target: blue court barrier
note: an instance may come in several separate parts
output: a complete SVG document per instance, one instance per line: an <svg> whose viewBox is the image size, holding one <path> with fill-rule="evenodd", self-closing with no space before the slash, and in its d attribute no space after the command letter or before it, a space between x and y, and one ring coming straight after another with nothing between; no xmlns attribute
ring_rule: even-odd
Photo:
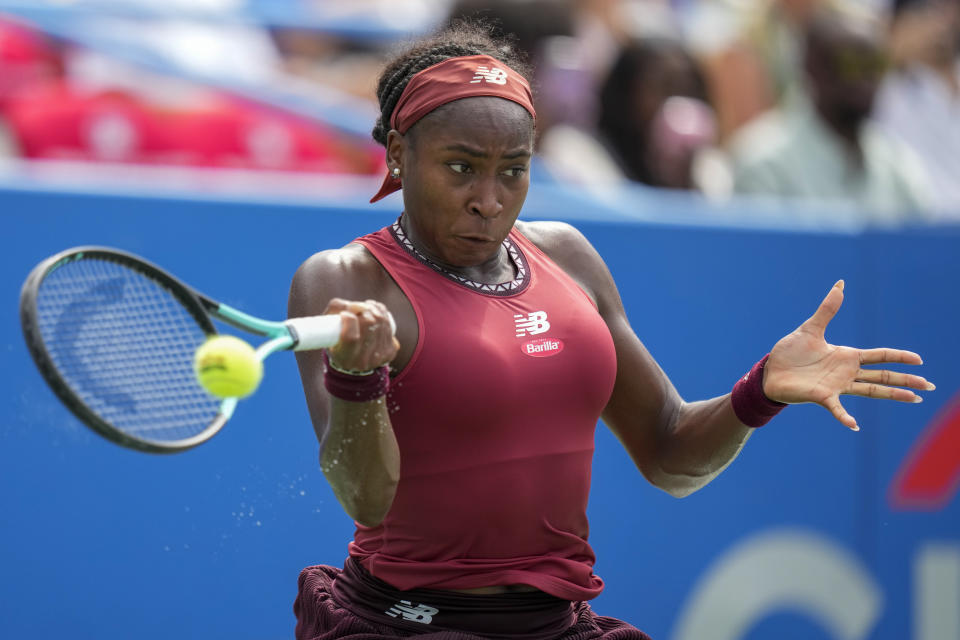
<svg viewBox="0 0 960 640"><path fill-rule="evenodd" d="M572 198L532 194L526 216L566 218L582 230L606 259L621 291L632 325L687 400L721 395L780 338L811 314L835 280L846 279L846 302L827 333L833 344L902 347L924 354L923 374L939 385L919 406L845 398L863 431L850 433L818 406L791 407L754 435L737 460L709 486L684 500L674 499L647 484L604 425L597 429L590 537L607 590L593 602L597 612L629 620L659 640L886 640L956 640L960 635L960 409L959 339L960 227L885 230L790 228L698 216L665 200L655 214L628 216ZM213 441L178 456L151 456L120 449L86 430L56 399L37 374L23 344L16 309L20 285L34 263L63 248L84 244L109 245L140 254L230 305L267 318L283 318L290 277L304 258L393 221L400 207L396 198L378 206L243 199L181 196L156 197L75 189L50 190L9 184L0 188L4 246L0 259L2 421L0 428L0 638L274 639L292 637L297 574L306 564L342 563L353 528L324 482L292 354L269 359L264 383Z"/></svg>

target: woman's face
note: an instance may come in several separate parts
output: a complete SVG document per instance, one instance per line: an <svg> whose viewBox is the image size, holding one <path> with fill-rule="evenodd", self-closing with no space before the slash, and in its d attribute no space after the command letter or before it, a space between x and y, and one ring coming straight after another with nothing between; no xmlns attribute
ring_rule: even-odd
<svg viewBox="0 0 960 640"><path fill-rule="evenodd" d="M451 102L428 114L403 136L392 132L388 141L388 160L392 166L400 166L403 185L405 231L421 250L442 265L463 267L475 266L497 257L501 244L512 228L519 214L529 188L529 168L533 147L534 129L532 117L523 107L508 100L494 97L472 97Z"/></svg>

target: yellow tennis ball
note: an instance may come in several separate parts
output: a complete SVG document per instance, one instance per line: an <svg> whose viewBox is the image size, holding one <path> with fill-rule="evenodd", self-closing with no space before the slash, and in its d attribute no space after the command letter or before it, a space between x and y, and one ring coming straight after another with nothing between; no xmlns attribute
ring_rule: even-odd
<svg viewBox="0 0 960 640"><path fill-rule="evenodd" d="M196 351L194 361L194 371L200 384L213 395L222 398L248 396L256 390L262 378L263 372L262 362L256 355L252 346L243 340L229 335L217 335L206 340Z"/></svg>

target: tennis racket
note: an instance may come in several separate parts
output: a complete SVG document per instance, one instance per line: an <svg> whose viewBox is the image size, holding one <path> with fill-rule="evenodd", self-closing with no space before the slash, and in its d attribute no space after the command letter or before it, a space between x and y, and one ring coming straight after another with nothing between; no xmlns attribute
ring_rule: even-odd
<svg viewBox="0 0 960 640"><path fill-rule="evenodd" d="M21 289L20 316L26 344L42 376L58 397L83 423L114 443L143 452L164 453L183 451L211 439L233 415L238 398L218 399L207 392L194 377L193 364L195 350L210 336L217 333L213 317L236 328L267 338L255 351L261 361L276 351L317 349L334 345L340 336L340 317L332 315L274 321L259 319L202 295L164 270L132 254L108 248L88 246L69 249L45 259L32 270Z"/></svg>

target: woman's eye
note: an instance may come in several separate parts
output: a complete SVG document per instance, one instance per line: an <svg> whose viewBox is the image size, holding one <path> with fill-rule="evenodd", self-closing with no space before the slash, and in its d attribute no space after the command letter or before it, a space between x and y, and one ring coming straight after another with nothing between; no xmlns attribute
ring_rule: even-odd
<svg viewBox="0 0 960 640"><path fill-rule="evenodd" d="M510 177L517 178L522 177L526 171L526 167L511 167L503 172Z"/></svg>
<svg viewBox="0 0 960 640"><path fill-rule="evenodd" d="M458 162L453 162L448 165L455 173L461 173L459 174L465 173L469 171L469 167L466 163Z"/></svg>

